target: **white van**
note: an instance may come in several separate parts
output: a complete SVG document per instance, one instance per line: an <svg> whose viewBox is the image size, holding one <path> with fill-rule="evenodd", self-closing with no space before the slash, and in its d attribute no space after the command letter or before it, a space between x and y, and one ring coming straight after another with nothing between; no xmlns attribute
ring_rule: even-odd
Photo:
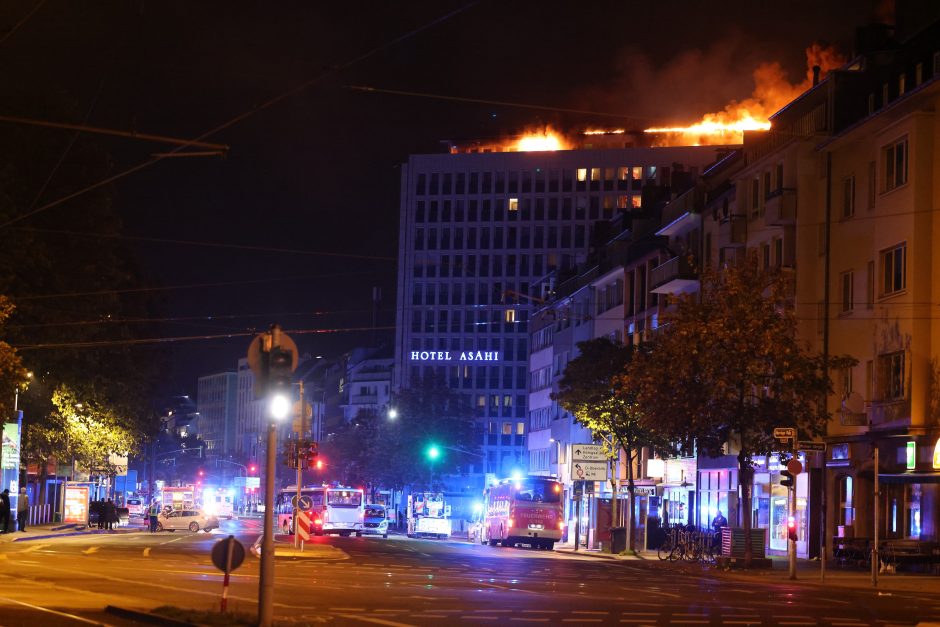
<svg viewBox="0 0 940 627"><path fill-rule="evenodd" d="M317 535L328 534L338 534L342 536L348 536L354 533L358 537L362 535L364 518L364 499L363 490L350 488L331 488L325 488L325 497L322 509L319 513L320 524L315 523L317 519L315 510L313 514L314 531Z"/></svg>

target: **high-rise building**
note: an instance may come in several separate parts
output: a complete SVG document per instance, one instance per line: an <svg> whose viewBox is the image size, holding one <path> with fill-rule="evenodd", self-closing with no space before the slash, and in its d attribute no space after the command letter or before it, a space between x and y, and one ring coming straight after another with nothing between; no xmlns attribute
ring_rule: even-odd
<svg viewBox="0 0 940 627"><path fill-rule="evenodd" d="M591 148L530 152L500 152L500 146L453 147L449 154L412 155L403 167L402 180L395 371L395 387L405 387L431 373L443 379L476 414L481 459L465 471L482 479L483 472L505 477L516 470L527 471L529 313L542 296L531 289L556 268L574 266L586 260L599 224L621 213L642 215L644 202L659 201L676 170L694 174L718 159L725 149L718 147L625 148L625 135L607 137L590 136ZM601 147L616 140L619 147Z"/></svg>
<svg viewBox="0 0 940 627"><path fill-rule="evenodd" d="M205 443L207 456L212 457L229 455L234 449L237 413L236 404L237 400L236 389L237 375L233 372L224 372L198 378L197 386L197 409L199 414L198 427L198 436Z"/></svg>

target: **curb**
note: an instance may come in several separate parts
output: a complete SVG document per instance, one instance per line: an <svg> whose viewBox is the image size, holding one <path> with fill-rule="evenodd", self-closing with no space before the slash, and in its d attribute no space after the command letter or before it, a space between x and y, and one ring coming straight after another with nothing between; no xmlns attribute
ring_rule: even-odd
<svg viewBox="0 0 940 627"><path fill-rule="evenodd" d="M150 612L145 612L109 605L104 608L105 612L126 619L157 625L165 625L173 627L199 627L198 624L186 622L163 616L154 614Z"/></svg>
<svg viewBox="0 0 940 627"><path fill-rule="evenodd" d="M61 533L49 534L33 536L13 538L10 542L23 542L46 539L85 535L103 535L108 533L107 530L86 530ZM117 531L116 534L126 534L133 533L137 530L130 530L126 531Z"/></svg>

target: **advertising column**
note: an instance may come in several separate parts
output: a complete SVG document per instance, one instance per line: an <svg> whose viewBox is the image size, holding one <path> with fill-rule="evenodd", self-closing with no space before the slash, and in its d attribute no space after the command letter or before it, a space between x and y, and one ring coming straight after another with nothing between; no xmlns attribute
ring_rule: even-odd
<svg viewBox="0 0 940 627"><path fill-rule="evenodd" d="M2 456L0 456L0 470L2 470L2 485L0 489L9 489L11 497L11 508L16 512L16 504L14 498L19 492L20 444L23 411L17 411L13 422L4 422L2 426Z"/></svg>

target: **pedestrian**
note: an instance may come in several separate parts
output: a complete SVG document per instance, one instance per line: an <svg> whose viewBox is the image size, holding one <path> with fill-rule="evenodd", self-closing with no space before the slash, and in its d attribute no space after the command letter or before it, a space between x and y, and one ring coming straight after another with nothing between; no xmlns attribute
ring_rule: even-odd
<svg viewBox="0 0 940 627"><path fill-rule="evenodd" d="M714 549L716 549L721 546L721 542L722 528L727 526L728 522L720 510L712 520L711 525L715 533L714 534L712 540L712 545Z"/></svg>
<svg viewBox="0 0 940 627"><path fill-rule="evenodd" d="M97 528L103 530L105 527L105 506L103 500L99 499L100 500L95 501L94 510L97 514Z"/></svg>
<svg viewBox="0 0 940 627"><path fill-rule="evenodd" d="M0 533L8 533L11 513L11 508L9 494L9 490L5 488L1 494L0 492Z"/></svg>
<svg viewBox="0 0 940 627"><path fill-rule="evenodd" d="M113 530L113 523L118 521L116 506L110 498L104 504L103 511L105 522L105 529L110 531Z"/></svg>
<svg viewBox="0 0 940 627"><path fill-rule="evenodd" d="M160 504L158 500L154 498L149 508L148 515L149 513L149 529L151 533L157 532L158 518L160 511Z"/></svg>
<svg viewBox="0 0 940 627"><path fill-rule="evenodd" d="M18 529L21 533L26 531L26 527L29 509L29 505L28 494L25 486L20 488L17 500L17 519Z"/></svg>

